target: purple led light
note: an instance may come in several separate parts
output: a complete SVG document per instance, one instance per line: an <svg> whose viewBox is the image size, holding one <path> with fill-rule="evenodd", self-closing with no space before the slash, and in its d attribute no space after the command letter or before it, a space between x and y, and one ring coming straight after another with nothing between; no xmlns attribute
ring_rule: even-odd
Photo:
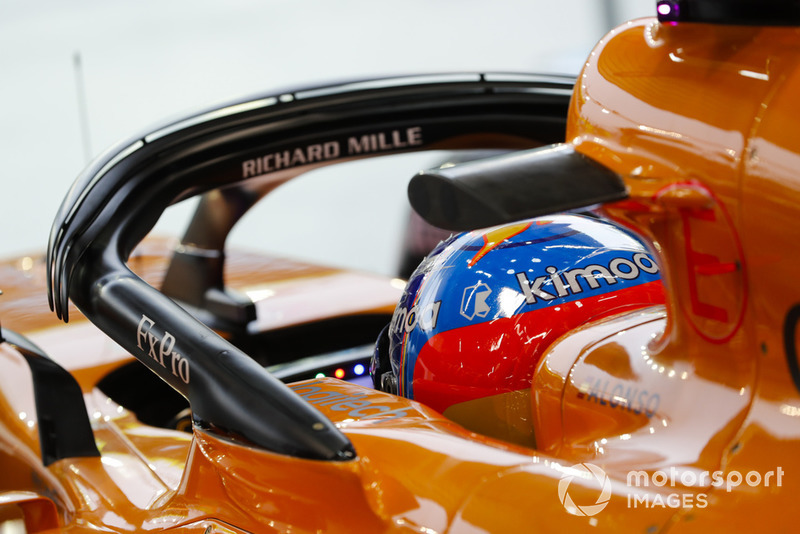
<svg viewBox="0 0 800 534"><path fill-rule="evenodd" d="M680 17L680 2L673 0L662 0L657 3L657 11L659 20L663 22L676 22Z"/></svg>

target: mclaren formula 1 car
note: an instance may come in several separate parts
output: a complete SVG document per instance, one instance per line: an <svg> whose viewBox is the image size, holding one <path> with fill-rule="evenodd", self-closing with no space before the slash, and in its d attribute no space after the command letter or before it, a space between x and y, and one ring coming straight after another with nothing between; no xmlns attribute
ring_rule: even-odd
<svg viewBox="0 0 800 534"><path fill-rule="evenodd" d="M795 132L800 81L800 2L658 1L656 17L623 24L600 41L577 80L560 77L482 73L385 79L276 92L202 112L131 137L100 156L74 183L55 218L46 255L8 260L0 266L2 337L0 353L0 526L3 532L679 532L793 530L800 473L794 452L800 441L800 363L797 352L800 293L792 275L800 161ZM404 281L225 246L233 226L284 184L323 166L347 173L350 162L432 150L446 162L429 170L409 169L408 200L430 227L451 231ZM169 205L200 199L181 239L154 238L150 231Z"/></svg>

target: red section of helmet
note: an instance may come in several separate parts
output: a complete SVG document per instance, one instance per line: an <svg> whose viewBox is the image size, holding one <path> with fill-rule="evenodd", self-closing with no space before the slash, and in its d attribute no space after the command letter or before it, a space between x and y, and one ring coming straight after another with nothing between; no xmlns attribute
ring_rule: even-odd
<svg viewBox="0 0 800 534"><path fill-rule="evenodd" d="M422 348L415 365L413 382L414 398L441 412L455 404L501 393L529 388L536 367L545 349L560 336L588 322L638 308L664 303L665 299L663 287L660 280L588 298L573 301L546 308L443 332L432 337Z"/></svg>

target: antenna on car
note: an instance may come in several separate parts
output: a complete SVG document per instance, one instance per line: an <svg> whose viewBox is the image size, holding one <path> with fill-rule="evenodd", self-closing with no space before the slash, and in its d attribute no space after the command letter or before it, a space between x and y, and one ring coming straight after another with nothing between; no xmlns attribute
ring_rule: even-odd
<svg viewBox="0 0 800 534"><path fill-rule="evenodd" d="M75 80L79 120L81 131L81 138L83 146L84 156L86 163L90 161L92 156L90 130L88 116L88 109L82 65L82 57L80 51L75 51L73 55L73 69Z"/></svg>

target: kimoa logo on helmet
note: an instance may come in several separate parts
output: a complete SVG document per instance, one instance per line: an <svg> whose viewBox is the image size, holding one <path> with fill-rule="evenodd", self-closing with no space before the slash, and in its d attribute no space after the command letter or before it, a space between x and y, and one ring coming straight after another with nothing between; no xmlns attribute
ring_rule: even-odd
<svg viewBox="0 0 800 534"><path fill-rule="evenodd" d="M560 480L558 486L558 493L561 503L570 514L581 516L593 516L601 512L609 503L612 489L610 480L603 469L593 464L587 463L580 463L568 468ZM568 490L571 483L576 476L588 481L589 485L594 484L599 488L600 493L594 504L583 505L577 506Z"/></svg>
<svg viewBox="0 0 800 534"><path fill-rule="evenodd" d="M607 266L593 264L560 272L554 266L550 266L545 269L548 274L536 278L531 282L524 271L516 273L516 277L527 304L535 304L537 300L548 301L573 294L578 294L584 292L584 287L578 279L582 279L590 290L600 289L600 280L605 280L607 285L616 284L618 279L631 280L638 278L642 272L654 274L659 271L658 267L652 259L645 253L636 253L630 260L623 257L617 257L611 260ZM541 286L550 281L555 294L545 291Z"/></svg>

